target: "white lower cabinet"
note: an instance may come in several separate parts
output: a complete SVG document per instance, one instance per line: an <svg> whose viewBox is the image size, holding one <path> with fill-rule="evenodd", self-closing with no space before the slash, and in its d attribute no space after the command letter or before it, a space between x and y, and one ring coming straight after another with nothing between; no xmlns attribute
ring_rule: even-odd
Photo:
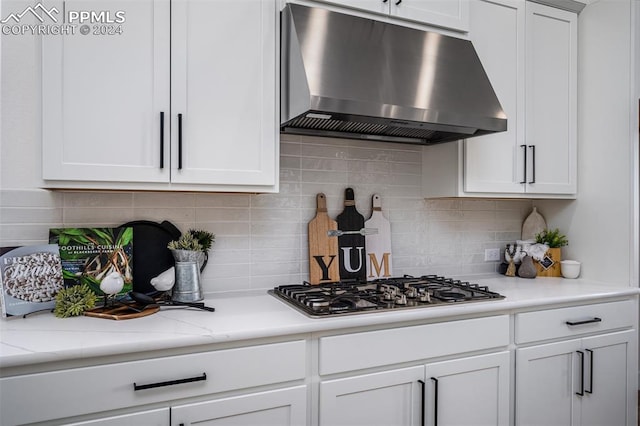
<svg viewBox="0 0 640 426"><path fill-rule="evenodd" d="M319 426L359 425L472 425L507 425L509 420L510 354L507 350L509 342L509 318L505 315L411 326L319 338L319 370L322 377L320 383ZM414 363L406 368L397 368L400 363ZM473 355L481 350L485 354ZM460 409L463 400L465 409Z"/></svg>
<svg viewBox="0 0 640 426"><path fill-rule="evenodd" d="M284 425L304 424L303 413L306 409L306 388L303 384L306 373L307 353L305 340L265 344L182 355L150 358L124 362L4 377L0 378L0 425L8 426L40 422L55 424L69 424L65 419L95 417L97 425L128 424L155 424L159 413L145 410L160 405L180 414L184 420L174 424L197 422L202 419L236 416L237 424L275 424L271 423L254 422L250 419L290 418L291 423L275 423ZM174 401L195 402L191 405L179 405ZM109 418L121 413L122 417Z"/></svg>
<svg viewBox="0 0 640 426"><path fill-rule="evenodd" d="M307 402L306 385L293 387L213 400L121 415L68 424L70 426L173 426L197 424L205 422L209 425L221 425L300 426L306 424Z"/></svg>
<svg viewBox="0 0 640 426"><path fill-rule="evenodd" d="M420 381L424 381L424 366L413 367L363 375L352 377L325 381L320 384L320 400L319 423L322 426L355 425L383 426L392 425L399 425L416 426L421 425L421 410L423 398Z"/></svg>
<svg viewBox="0 0 640 426"><path fill-rule="evenodd" d="M399 369L322 382L320 386L320 426L346 425L407 425L508 425L509 415L509 352L505 352L469 357Z"/></svg>
<svg viewBox="0 0 640 426"><path fill-rule="evenodd" d="M215 400L171 407L171 425L175 426L205 423L209 425L244 425L249 426L253 425L268 426L301 426L306 424L307 416L306 402L307 398L306 386L295 387Z"/></svg>
<svg viewBox="0 0 640 426"><path fill-rule="evenodd" d="M637 306L629 301L623 301L527 313L516 315L516 340L520 346L516 351L516 425L605 425L610 426L635 425L637 401L635 376L637 372L636 330L631 329ZM557 342L560 336L565 339Z"/></svg>
<svg viewBox="0 0 640 426"><path fill-rule="evenodd" d="M632 363L631 346L635 341L635 331L626 331L587 338L540 345L518 350L516 357L517 370L516 375L517 391L516 416L518 425L549 425L553 424L572 425L626 425L631 424L630 410L635 409L636 401L629 398L629 375L636 374L636 369Z"/></svg>
<svg viewBox="0 0 640 426"><path fill-rule="evenodd" d="M452 425L500 425L505 426L509 424L510 354L507 350L499 353L462 358L430 364L426 365L426 390L425 395L426 419L425 426Z"/></svg>
<svg viewBox="0 0 640 426"><path fill-rule="evenodd" d="M66 426L137 426L141 425L150 426L169 426L170 418L170 410L168 407L154 410L143 411L135 413L113 416L81 422L69 423Z"/></svg>

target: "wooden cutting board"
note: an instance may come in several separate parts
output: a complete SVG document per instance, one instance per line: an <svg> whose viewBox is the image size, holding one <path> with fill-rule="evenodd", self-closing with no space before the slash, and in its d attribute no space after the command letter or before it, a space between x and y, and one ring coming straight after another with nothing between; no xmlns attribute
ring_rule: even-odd
<svg viewBox="0 0 640 426"><path fill-rule="evenodd" d="M150 315L156 313L160 309L158 305L151 305L146 307L140 312L134 311L125 304L123 304L113 307L98 307L84 312L85 316L116 320L122 320L138 318Z"/></svg>
<svg viewBox="0 0 640 426"><path fill-rule="evenodd" d="M349 279L366 280L366 265L365 258L366 254L365 241L365 236L356 233L342 235L338 237L340 277L342 280ZM346 188L345 193L344 208L342 213L337 216L337 221L338 229L342 231L359 231L364 228L364 218L356 209L354 192L352 188Z"/></svg>
<svg viewBox="0 0 640 426"><path fill-rule="evenodd" d="M316 197L317 206L316 215L308 224L309 262L309 283L316 284L339 281L340 277L339 271L338 248L338 242L337 237L328 237L328 230L338 230L337 222L329 217L327 212L326 199L325 194L319 193Z"/></svg>
<svg viewBox="0 0 640 426"><path fill-rule="evenodd" d="M382 213L381 202L381 197L377 194L372 195L372 214L370 218L365 221L365 228L371 228L378 229L378 234L366 235L366 249L367 255L366 259L367 275L367 280L372 280L380 278L388 278L392 276L391 235L389 222Z"/></svg>

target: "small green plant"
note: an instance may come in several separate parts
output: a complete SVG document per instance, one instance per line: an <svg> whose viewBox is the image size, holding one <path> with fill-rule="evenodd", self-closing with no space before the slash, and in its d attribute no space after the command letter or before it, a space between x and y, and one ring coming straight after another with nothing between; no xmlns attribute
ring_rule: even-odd
<svg viewBox="0 0 640 426"><path fill-rule="evenodd" d="M178 240L171 241L168 245L168 248L174 250L184 250L208 252L211 247L213 242L215 239L215 235L206 231L190 229L187 233L183 234Z"/></svg>
<svg viewBox="0 0 640 426"><path fill-rule="evenodd" d="M557 228L553 230L547 229L536 235L536 243L544 244L551 248L557 248L562 247L568 245L568 241L565 235L560 233L559 229Z"/></svg>
<svg viewBox="0 0 640 426"><path fill-rule="evenodd" d="M212 244L215 240L215 235L207 231L191 229L187 232L195 238L202 247L202 251L208 252L212 246Z"/></svg>
<svg viewBox="0 0 640 426"><path fill-rule="evenodd" d="M55 317L64 318L81 315L86 311L95 307L97 297L87 284L82 284L60 290L56 296L56 304L54 310Z"/></svg>
<svg viewBox="0 0 640 426"><path fill-rule="evenodd" d="M177 240L170 241L167 247L172 250L181 250L198 251L202 251L202 245L198 241L193 235L189 233L185 233Z"/></svg>

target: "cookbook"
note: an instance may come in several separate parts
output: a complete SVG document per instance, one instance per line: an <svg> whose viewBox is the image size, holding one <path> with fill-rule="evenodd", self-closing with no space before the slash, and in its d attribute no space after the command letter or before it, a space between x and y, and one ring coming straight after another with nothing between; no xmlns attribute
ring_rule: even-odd
<svg viewBox="0 0 640 426"><path fill-rule="evenodd" d="M118 227L116 228L58 228L50 229L49 242L58 245L62 267L64 286L68 287L85 283L96 295L101 297L105 295L100 288L101 281L112 272L118 272L124 280L124 286L118 294L126 294L132 290L133 274L133 227Z"/></svg>
<svg viewBox="0 0 640 426"><path fill-rule="evenodd" d="M59 290L63 288L61 263L57 244L9 247L0 247L0 297L3 317L26 314L41 310L49 310L55 308L55 298Z"/></svg>

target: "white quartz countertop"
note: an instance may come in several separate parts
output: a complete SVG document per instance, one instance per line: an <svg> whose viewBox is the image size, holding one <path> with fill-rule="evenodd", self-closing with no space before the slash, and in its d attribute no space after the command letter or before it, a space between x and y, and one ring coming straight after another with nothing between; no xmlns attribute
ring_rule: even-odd
<svg viewBox="0 0 640 426"><path fill-rule="evenodd" d="M460 316L484 315L524 309L540 308L565 303L585 303L639 294L638 288L611 285L578 279L547 278L525 279L492 275L471 280L503 295L505 299L480 302L324 318L310 318L264 291L243 295L213 295L204 302L217 310L213 313L200 310L167 307L152 315L135 319L118 321L86 317L60 319L49 313L40 313L25 317L12 317L0 321L0 367L4 368L93 357L119 355L158 350L163 350L263 338L270 338L316 332L426 320L448 319Z"/></svg>

